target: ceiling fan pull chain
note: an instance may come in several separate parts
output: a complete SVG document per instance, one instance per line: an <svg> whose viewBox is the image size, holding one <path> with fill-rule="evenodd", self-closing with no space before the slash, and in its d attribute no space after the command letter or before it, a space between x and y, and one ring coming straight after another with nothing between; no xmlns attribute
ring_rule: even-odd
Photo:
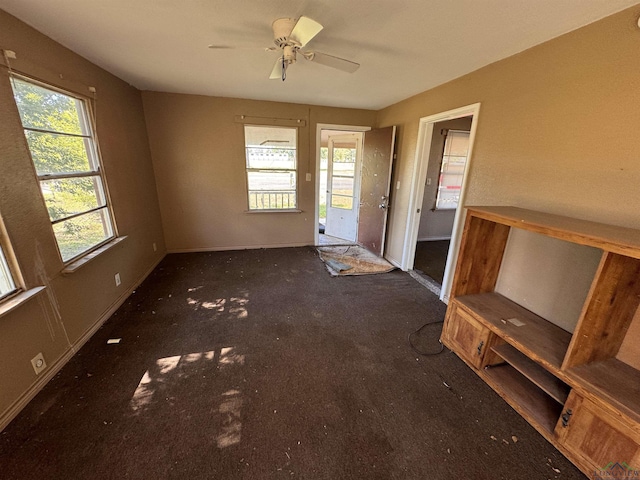
<svg viewBox="0 0 640 480"><path fill-rule="evenodd" d="M284 82L286 79L286 62L283 54L282 61L282 81Z"/></svg>

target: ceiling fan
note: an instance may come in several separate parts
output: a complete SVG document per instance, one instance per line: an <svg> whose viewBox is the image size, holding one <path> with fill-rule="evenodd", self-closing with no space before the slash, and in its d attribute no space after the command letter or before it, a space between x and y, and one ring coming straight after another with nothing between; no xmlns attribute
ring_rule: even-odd
<svg viewBox="0 0 640 480"><path fill-rule="evenodd" d="M302 51L300 50L323 29L323 25L308 17L302 16L297 19L283 18L275 20L272 25L276 47L267 48L266 51L282 51L273 68L269 78L285 80L288 67L296 62L298 54L307 60L353 74L359 68L359 64L345 59L315 51ZM208 47L216 49L231 47L214 45Z"/></svg>

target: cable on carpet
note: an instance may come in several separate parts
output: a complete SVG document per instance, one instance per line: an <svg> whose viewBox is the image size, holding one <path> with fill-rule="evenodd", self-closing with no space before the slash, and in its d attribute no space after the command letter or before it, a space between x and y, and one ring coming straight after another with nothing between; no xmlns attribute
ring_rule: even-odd
<svg viewBox="0 0 640 480"><path fill-rule="evenodd" d="M423 352L417 349L414 345L412 341L412 336L418 334L426 327L430 325L442 324L445 321L443 320L439 321L431 322L425 324L415 331L410 333L407 338L409 344L413 351L420 355L424 356L437 355L444 351L444 346L439 339L440 346L440 350L433 352Z"/></svg>

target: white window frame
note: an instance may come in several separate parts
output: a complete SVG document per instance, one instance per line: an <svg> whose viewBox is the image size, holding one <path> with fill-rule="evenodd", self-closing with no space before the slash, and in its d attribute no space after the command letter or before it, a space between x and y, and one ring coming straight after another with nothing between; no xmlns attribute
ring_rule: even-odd
<svg viewBox="0 0 640 480"><path fill-rule="evenodd" d="M4 246L0 244L0 287L7 286L3 289L0 289L0 302L19 292L20 288L16 283L14 276L2 247ZM2 235L0 233L0 240L2 239Z"/></svg>
<svg viewBox="0 0 640 480"><path fill-rule="evenodd" d="M34 160L30 150L34 172L39 183L42 197L46 209L46 202L41 183L53 180L61 180L79 178L94 178L98 201L101 196L104 204L81 212L75 212L56 219L51 219L51 225L60 257L66 266L84 257L117 238L117 231L106 181L104 177L102 162L95 131L93 112L89 98L25 76L13 73L11 78L54 92L67 96L77 101L79 120L83 134L72 134L45 129L40 129L23 126L24 132L30 131L69 137L81 137L85 144L86 153L89 161L90 170L78 172L73 172L38 174ZM99 211L104 212L102 218L107 234L101 241L88 247L84 250L68 258L64 258L59 239L56 235L54 225Z"/></svg>
<svg viewBox="0 0 640 480"><path fill-rule="evenodd" d="M246 172L245 176L247 184L247 204L249 212L277 212L298 211L298 131L297 127L280 126L269 126L246 124L244 130L245 166ZM247 128L269 128L285 130L292 130L295 134L295 147L292 149L294 153L294 168L272 167L252 168L249 161L250 149L257 148L247 145ZM250 190L250 173L289 173L295 181L295 189L286 191L280 190ZM262 193L262 202L252 201L252 194L258 195ZM268 204L265 206L264 194L268 195ZM284 195L287 194L287 205L284 207ZM291 195L293 195L293 202L291 202ZM278 195L280 195L280 203L278 200ZM262 207L258 206L261 202Z"/></svg>

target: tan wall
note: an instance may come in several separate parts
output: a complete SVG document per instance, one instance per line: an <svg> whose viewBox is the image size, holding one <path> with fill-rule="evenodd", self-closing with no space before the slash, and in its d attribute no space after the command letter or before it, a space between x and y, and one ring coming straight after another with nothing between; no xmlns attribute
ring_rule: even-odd
<svg viewBox="0 0 640 480"><path fill-rule="evenodd" d="M143 92L143 100L168 251L215 250L302 245L313 244L315 224L316 127L317 123L371 126L375 121L375 111L342 109L272 102L151 92ZM243 124L233 120L238 115L284 119L303 119L307 124L298 131L298 193L300 213L247 213L247 200ZM312 174L312 181L306 181L306 173Z"/></svg>
<svg viewBox="0 0 640 480"><path fill-rule="evenodd" d="M47 287L44 292L0 318L0 351L4 360L0 365L0 429L21 397L29 394L40 379L46 378L47 372L36 377L29 360L39 352L43 352L50 370L72 352L71 345L77 344L111 309L127 296L130 291L164 255L165 249L140 93L135 89L68 50L0 10L0 48L14 50L19 58L11 63L15 69L49 83L86 95L88 86L96 87L98 96L97 119L100 148L118 230L128 238L70 275L61 275L63 265L58 255L51 227L34 172L10 86L7 69L0 65L0 211L28 289L42 284ZM122 285L116 288L114 278L116 272L121 273ZM154 241L157 245L157 253L151 248Z"/></svg>
<svg viewBox="0 0 640 480"><path fill-rule="evenodd" d="M640 182L640 135L636 132L640 121L640 64L637 60L640 43L640 32L636 24L640 8L634 7L465 76L381 110L378 115L378 126L400 125L397 179L401 181L401 189L396 191L388 251L395 258L401 258L414 158L420 118L478 102L481 106L471 168L467 205L508 204L620 225L640 227L640 198L637 193Z"/></svg>

